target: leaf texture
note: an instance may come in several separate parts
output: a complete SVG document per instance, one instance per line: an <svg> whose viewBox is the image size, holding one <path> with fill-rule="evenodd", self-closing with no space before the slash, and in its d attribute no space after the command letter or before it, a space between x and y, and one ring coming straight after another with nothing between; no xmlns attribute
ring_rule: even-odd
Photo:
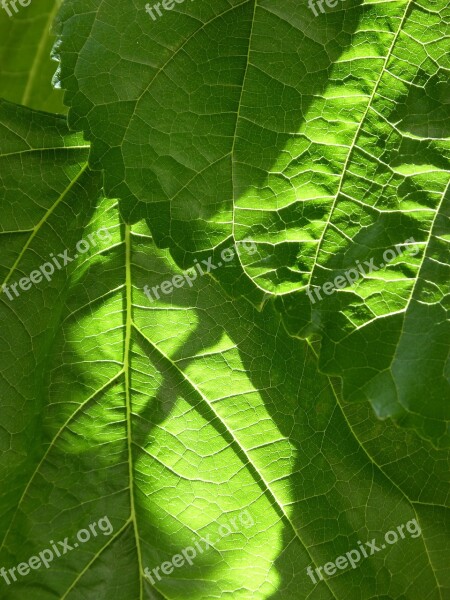
<svg viewBox="0 0 450 600"><path fill-rule="evenodd" d="M103 227L111 234L55 274L51 282L41 282L12 300L0 295L2 365L0 386L3 408L0 442L2 449L1 476L9 485L0 499L0 564L9 568L83 528L106 514L114 527L111 536L99 536L44 568L2 590L8 600L23 600L24 595L41 600L141 599L206 600L215 598L291 600L372 599L443 600L449 588L443 545L448 501L448 454L420 440L414 432L403 432L376 419L364 406L338 402L339 392L325 375L318 373L315 353L307 342L289 336L271 302L259 313L244 299L234 301L208 276L151 303L142 291L145 285L153 286L181 272L167 251L156 248L145 220L128 223L120 213L117 200L103 197L98 175L87 168L88 147L80 135L69 132L63 119L1 102L0 188L2 192L1 277L7 285L69 249ZM322 565L354 547L414 518L421 524L422 535L405 539L347 570L314 586L306 574L306 567ZM214 545L186 566L152 585L142 576L144 567L154 567L210 534ZM247 527L218 539L218 528L248 510Z"/></svg>
<svg viewBox="0 0 450 600"><path fill-rule="evenodd" d="M19 103L35 109L66 114L67 110L62 101L62 92L53 88L51 82L55 69L55 63L50 60L50 52L55 40L51 30L54 19L61 2L60 0L34 0L27 6L22 6L16 2L16 12L8 0L4 7L0 7L0 96L10 101Z"/></svg>
<svg viewBox="0 0 450 600"><path fill-rule="evenodd" d="M157 245L170 248L178 264L192 264L193 257L250 237L257 243L258 253L242 257L241 264L226 272L224 283L261 306L265 296L273 297L292 336L322 338L320 364L325 373L342 377L346 399L370 401L378 415L415 430L441 448L450 446L449 422L448 217L450 138L449 68L450 8L443 0L346 3L315 17L307 5L296 0L232 0L184 2L153 21L139 3L131 8L92 0L66 1L59 16L60 39L55 51L61 60L60 82L66 93L71 127L82 130L91 143L91 166L103 170L106 193L121 198L121 213L131 221L146 217ZM372 259L377 268L316 304L307 292L319 288L356 266ZM412 239L419 250L414 256L406 253L387 263L384 253L397 246L407 247Z"/></svg>

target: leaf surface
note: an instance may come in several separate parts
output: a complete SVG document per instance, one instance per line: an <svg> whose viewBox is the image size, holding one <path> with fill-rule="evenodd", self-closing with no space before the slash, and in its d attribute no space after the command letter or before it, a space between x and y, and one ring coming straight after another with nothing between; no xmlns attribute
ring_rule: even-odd
<svg viewBox="0 0 450 600"><path fill-rule="evenodd" d="M357 4L350 1L316 17L306 4L295 0L224 0L179 3L154 21L139 3L132 8L93 0L66 1L59 16L60 40L56 51L62 60L61 85L65 88L71 126L83 130L92 144L91 165L103 170L107 194L120 196L122 214L133 221L147 216L156 244L170 248L178 263L248 237L256 241L258 253L242 257L239 276L231 287L260 306L263 293L274 297L292 335L322 338L321 367L326 373L343 377L346 398L370 401L378 415L415 430L438 446L450 446L449 419L448 223L450 138L449 69L450 9L446 1L413 0ZM375 267L317 303L308 294L368 261ZM392 248L403 248L393 261ZM411 246L419 248L414 254L406 252Z"/></svg>
<svg viewBox="0 0 450 600"><path fill-rule="evenodd" d="M0 6L0 96L10 101L19 103L40 110L61 113L68 111L62 101L62 92L53 88L51 82L55 69L55 63L50 60L50 52L55 40L51 32L51 27L60 4L61 0L32 0L29 6L22 6L16 2L16 13L8 0L6 0L6 9Z"/></svg>
<svg viewBox="0 0 450 600"><path fill-rule="evenodd" d="M99 535L9 586L0 581L8 600L22 600L25 594L40 600L143 599L200 600L217 598L291 600L368 599L377 598L443 600L448 584L442 546L448 490L448 457L410 433L400 432L350 404L341 406L328 378L317 371L316 357L307 342L289 337L271 303L260 314L244 299L233 301L211 277L203 277L149 303L142 287L153 286L181 273L168 252L156 248L145 221L127 223L119 213L117 201L103 197L98 176L86 167L88 149L80 135L68 132L63 119L1 102L0 131L1 235L1 277L7 286L67 250L73 259L77 240L97 240L85 253L11 301L4 292L0 297L1 347L2 449L1 477L9 490L0 497L0 565L9 568L50 546L51 540L74 540L76 532L106 515L114 528L110 536ZM322 565L351 549L413 519L421 524L423 536L410 536L314 586L305 568ZM209 535L214 543L193 561L151 585L143 576L144 567L154 568ZM107 228L110 239L94 237L99 228ZM223 536L233 519L241 526ZM377 438L370 435L373 426L380 428Z"/></svg>

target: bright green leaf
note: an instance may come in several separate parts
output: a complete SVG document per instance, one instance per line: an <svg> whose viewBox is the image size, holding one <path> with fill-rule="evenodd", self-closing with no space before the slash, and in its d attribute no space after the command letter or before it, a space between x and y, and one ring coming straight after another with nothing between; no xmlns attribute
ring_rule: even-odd
<svg viewBox="0 0 450 600"><path fill-rule="evenodd" d="M242 257L242 270L226 271L228 285L260 306L263 293L279 298L277 304L292 335L322 337L321 366L325 372L343 377L346 398L370 401L378 415L414 429L438 446L450 446L449 420L448 303L448 193L450 178L450 93L449 74L450 8L445 0L402 0L358 4L349 0L317 16L299 0L230 0L181 2L154 20L139 2L129 6L91 0L65 2L59 17L60 38L56 52L62 59L61 84L67 91L70 125L83 131L92 144L91 164L103 170L107 193L121 198L122 213L132 220L147 216L157 245L169 247L179 263L219 246L251 237L258 245L258 254ZM379 270L367 273L317 304L307 294L371 259ZM387 264L383 253L410 240L419 245L416 257L403 254Z"/></svg>
<svg viewBox="0 0 450 600"><path fill-rule="evenodd" d="M157 286L181 273L167 251L157 249L144 220L129 224L119 214L117 201L102 197L98 176L86 167L88 150L80 135L67 131L64 120L2 102L0 106L1 278L9 287L66 250L72 259L79 240L91 240L90 248L52 276L10 300L5 292L0 296L1 330L1 476L7 491L0 496L0 566L9 569L67 537L72 544L78 531L106 516L114 529L96 536L8 586L0 579L2 597L12 600L92 600L104 597L113 600L209 600L217 597L238 600L367 600L374 599L442 600L450 588L445 568L448 544L444 525L449 455L364 413L365 405L340 405L329 379L317 371L316 357L307 342L289 337L271 303L260 313L243 299L234 301L208 276L201 277L150 303L142 288ZM423 535L408 535L315 586L306 572L307 566L322 566L374 537L380 544L385 533L417 518ZM144 579L143 569L156 567L210 534L214 545L153 585ZM234 518L237 530L223 535Z"/></svg>

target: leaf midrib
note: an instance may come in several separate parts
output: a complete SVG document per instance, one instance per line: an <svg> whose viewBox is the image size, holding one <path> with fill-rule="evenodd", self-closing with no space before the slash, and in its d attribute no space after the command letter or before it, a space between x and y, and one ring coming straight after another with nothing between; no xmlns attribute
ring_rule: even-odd
<svg viewBox="0 0 450 600"><path fill-rule="evenodd" d="M130 517L132 521L136 540L136 545L138 561L139 575L140 600L144 600L143 595L143 565L139 533L137 521L134 473L133 446L133 426L132 428L133 417L131 391L131 361L130 359L131 351L133 320L132 309L132 284L131 261L131 226L125 223L125 248L126 292L126 317L125 330L124 363L126 410L127 436L127 443L129 471L130 507L131 512Z"/></svg>

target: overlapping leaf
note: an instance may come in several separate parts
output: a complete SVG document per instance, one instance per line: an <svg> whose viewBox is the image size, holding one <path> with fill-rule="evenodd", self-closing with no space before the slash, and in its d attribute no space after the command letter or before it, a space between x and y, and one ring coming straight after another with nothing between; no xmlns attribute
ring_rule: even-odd
<svg viewBox="0 0 450 600"><path fill-rule="evenodd" d="M139 2L113 5L95 0L65 2L59 18L61 39L56 50L62 61L61 80L70 107L70 125L83 130L92 143L91 164L104 170L106 191L121 198L122 213L133 219L147 215L157 244L170 247L179 263L196 254L250 236L258 245L258 254L243 257L239 277L228 277L227 284L260 303L262 294L275 295L291 334L322 337L321 368L343 377L346 398L369 400L380 417L391 417L441 446L449 446L448 277L448 187L450 179L450 103L449 70L450 10L446 1L410 0L356 4L350 0L316 17L306 4L293 0L224 0L179 3L154 21ZM366 259L378 268L319 304L312 304L307 291L325 284ZM388 264L382 258L385 251L413 239L421 251L414 257L407 253Z"/></svg>

